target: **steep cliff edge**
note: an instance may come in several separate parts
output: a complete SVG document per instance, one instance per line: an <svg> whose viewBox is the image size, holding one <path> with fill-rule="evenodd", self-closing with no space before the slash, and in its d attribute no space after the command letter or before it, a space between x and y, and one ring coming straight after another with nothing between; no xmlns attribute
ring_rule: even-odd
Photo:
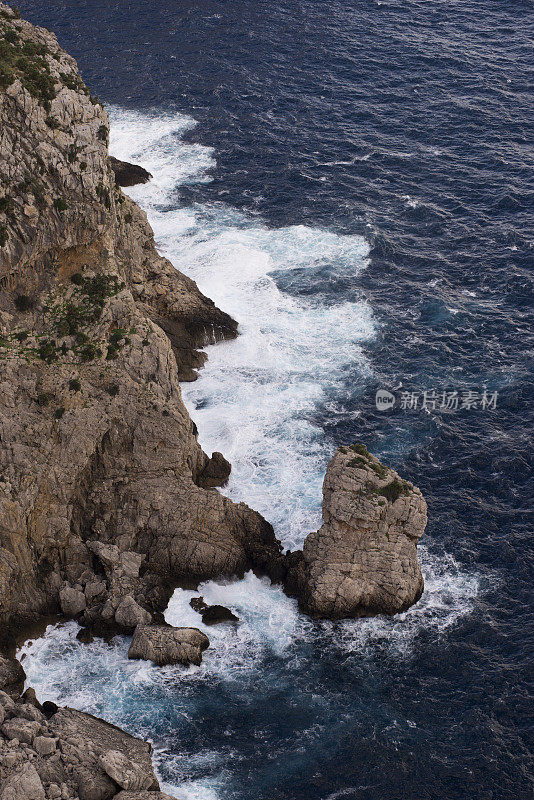
<svg viewBox="0 0 534 800"><path fill-rule="evenodd" d="M109 124L105 110L82 83L74 60L60 49L54 34L15 17L7 6L0 4L0 626L3 630L58 608L87 622L108 621L130 628L147 611L162 610L175 582L239 573L252 566L275 571L280 563L280 547L271 528L259 514L204 487L215 485L224 460L217 454L211 462L197 443L194 426L183 404L178 380L193 379L205 356L197 350L210 341L236 336L237 324L200 293L195 284L157 254L145 214L119 190L110 166L107 147Z"/></svg>

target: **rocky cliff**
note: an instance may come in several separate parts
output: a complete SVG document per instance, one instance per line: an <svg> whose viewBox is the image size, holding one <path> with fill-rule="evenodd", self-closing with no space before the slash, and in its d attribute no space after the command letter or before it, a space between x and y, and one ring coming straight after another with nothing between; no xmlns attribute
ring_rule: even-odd
<svg viewBox="0 0 534 800"><path fill-rule="evenodd" d="M219 453L210 460L197 443L195 427L182 402L179 380L192 380L205 355L198 350L208 342L236 335L237 324L200 292L194 283L157 254L145 214L118 188L108 155L108 115L84 84L73 59L61 50L53 34L16 17L5 5L0 6L0 630L59 609L86 622L105 621L128 629L164 607L176 582L240 573L252 566L268 570L280 562L280 547L269 524L244 504L234 504L212 488L228 477L229 465Z"/></svg>

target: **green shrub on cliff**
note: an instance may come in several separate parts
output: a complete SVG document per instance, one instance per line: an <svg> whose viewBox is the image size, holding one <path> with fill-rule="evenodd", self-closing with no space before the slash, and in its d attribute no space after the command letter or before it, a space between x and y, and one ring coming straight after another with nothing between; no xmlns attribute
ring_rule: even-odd
<svg viewBox="0 0 534 800"><path fill-rule="evenodd" d="M402 495L408 494L408 486L405 482L396 478L378 491L378 494L386 498L390 502L394 502Z"/></svg>
<svg viewBox="0 0 534 800"><path fill-rule="evenodd" d="M51 101L56 95L54 80L50 73L50 69L45 57L48 52L46 45L28 41L21 44L19 36L15 30L4 22L0 31L2 38L0 38L0 89L5 89L12 84L15 79L19 78L27 91L43 105L48 109Z"/></svg>

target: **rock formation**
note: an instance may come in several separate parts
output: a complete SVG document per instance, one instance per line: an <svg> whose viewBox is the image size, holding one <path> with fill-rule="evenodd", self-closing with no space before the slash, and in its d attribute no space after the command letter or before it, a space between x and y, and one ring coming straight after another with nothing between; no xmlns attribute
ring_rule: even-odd
<svg viewBox="0 0 534 800"><path fill-rule="evenodd" d="M209 640L207 636L196 628L178 628L166 625L151 625L139 624L135 629L128 655L129 659L139 659L150 660L161 666L169 664L200 665L202 658L202 652L209 647Z"/></svg>
<svg viewBox="0 0 534 800"><path fill-rule="evenodd" d="M115 176L115 180L118 186L124 187L133 186L139 184L143 184L149 181L152 176L149 172L139 165L129 163L110 156L109 162Z"/></svg>
<svg viewBox="0 0 534 800"><path fill-rule="evenodd" d="M128 631L163 609L178 580L198 580L241 573L250 567L281 572L281 549L268 522L245 505L235 504L212 488L228 479L229 465L221 454L205 455L196 440L196 429L182 402L179 380L191 380L206 357L197 349L210 342L236 335L237 324L199 291L196 285L157 253L146 215L117 187L107 150L109 125L107 113L83 83L73 59L61 50L54 35L14 16L7 6L0 4L0 350L0 630L60 609L87 625L116 625Z"/></svg>
<svg viewBox="0 0 534 800"><path fill-rule="evenodd" d="M150 745L93 716L69 708L60 708L49 702L41 706L35 701L27 702L16 693L12 697L5 690L11 688L0 683L0 800L108 800L116 797L148 800L167 800L168 796L159 792L159 785L152 765Z"/></svg>
<svg viewBox="0 0 534 800"><path fill-rule="evenodd" d="M289 590L298 595L301 609L314 617L338 618L367 616L379 614L393 614L404 611L419 599L423 590L423 580L417 557L416 545L425 528L427 519L426 503L419 490L410 483L401 479L395 471L384 466L360 444L339 448L329 463L323 487L323 524L320 530L307 536L302 553L293 553L288 557L289 571L286 583Z"/></svg>

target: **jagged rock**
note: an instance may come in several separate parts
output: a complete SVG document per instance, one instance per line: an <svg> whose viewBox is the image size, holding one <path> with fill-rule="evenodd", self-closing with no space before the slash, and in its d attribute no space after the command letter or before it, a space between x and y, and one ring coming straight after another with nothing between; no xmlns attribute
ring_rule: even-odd
<svg viewBox="0 0 534 800"><path fill-rule="evenodd" d="M109 777L123 789L132 791L145 790L149 789L153 783L153 772L148 773L141 767L136 764L131 762L129 758L120 751L110 750L100 756L99 762L102 767Z"/></svg>
<svg viewBox="0 0 534 800"><path fill-rule="evenodd" d="M84 593L72 587L66 587L61 590L59 594L61 609L65 615L72 617L76 617L84 611L86 607L86 598Z"/></svg>
<svg viewBox="0 0 534 800"><path fill-rule="evenodd" d="M16 739L20 742L31 745L34 739L41 732L41 726L39 722L30 720L20 717L15 717L5 722L2 726L2 732L8 740Z"/></svg>
<svg viewBox="0 0 534 800"><path fill-rule="evenodd" d="M114 174L117 185L123 187L127 187L148 182L152 176L150 173L141 166L120 160L110 155L109 161Z"/></svg>
<svg viewBox="0 0 534 800"><path fill-rule="evenodd" d="M126 733L118 728L104 721L85 713L71 709L60 708L48 722L50 734L59 738L63 753L67 755L72 766L77 768L78 783L82 782L80 770L88 770L89 776L103 776L104 780L102 786L108 786L109 777L99 762L100 756L110 751L120 751L130 763L137 765L144 775L150 776L151 782L147 788L157 790L159 786L153 770L150 745L143 741ZM89 792L90 784L83 790ZM89 796L82 800L90 800Z"/></svg>
<svg viewBox="0 0 534 800"><path fill-rule="evenodd" d="M80 800L109 800L116 796L117 786L105 772L100 769L96 770L94 768L80 767L74 768L74 775L77 790Z"/></svg>
<svg viewBox="0 0 534 800"><path fill-rule="evenodd" d="M427 519L426 503L419 490L410 483L401 479L395 471L384 466L360 444L347 448L340 448L329 463L323 487L323 527L306 538L302 553L293 553L288 561L287 589L298 595L300 608L314 617L340 618L403 612L419 599L423 590L423 579L417 559L416 545L424 531Z"/></svg>
<svg viewBox="0 0 534 800"><path fill-rule="evenodd" d="M121 626L127 629L133 629L137 626L143 624L149 624L151 620L151 615L137 603L133 597L129 595L122 600L115 613L115 621Z"/></svg>
<svg viewBox="0 0 534 800"><path fill-rule="evenodd" d="M238 622L239 618L229 609L221 605L212 605L206 607L202 612L202 622L207 625L211 625L226 622Z"/></svg>
<svg viewBox="0 0 534 800"><path fill-rule="evenodd" d="M199 613L203 613L208 607L203 598L204 597L195 597L190 600L190 605L193 609Z"/></svg>
<svg viewBox="0 0 534 800"><path fill-rule="evenodd" d="M197 479L197 485L207 489L223 486L227 483L231 472L231 465L224 457L221 453L216 451L209 460Z"/></svg>
<svg viewBox="0 0 534 800"><path fill-rule="evenodd" d="M32 763L26 763L13 775L7 780L5 784L0 790L0 800L45 800L45 793L44 788L38 773Z"/></svg>
<svg viewBox="0 0 534 800"><path fill-rule="evenodd" d="M186 665L191 664L200 665L202 658L202 653L209 645L209 638L196 628L176 628L168 626L153 626L139 625L135 631L128 654L128 658L150 660L160 666L179 663Z"/></svg>
<svg viewBox="0 0 534 800"><path fill-rule="evenodd" d="M13 658L6 658L0 655L0 689L4 689L15 685L21 683L25 680L25 673L19 661Z"/></svg>

